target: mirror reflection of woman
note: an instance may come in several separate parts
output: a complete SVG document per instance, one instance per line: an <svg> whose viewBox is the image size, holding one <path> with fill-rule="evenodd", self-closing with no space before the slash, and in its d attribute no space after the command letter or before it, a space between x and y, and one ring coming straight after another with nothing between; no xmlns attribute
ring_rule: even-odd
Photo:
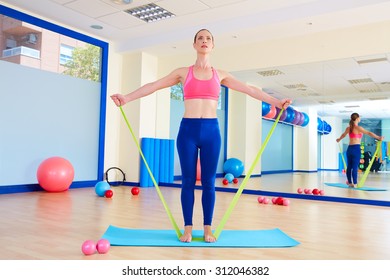
<svg viewBox="0 0 390 280"><path fill-rule="evenodd" d="M381 142L384 138L383 136L379 136L372 132L367 130L362 127L358 125L360 121L360 117L358 113L353 113L350 120L349 125L342 134L336 141L339 142L345 137L349 134L349 144L347 150L347 168L346 173L347 179L347 183L349 187L357 187L357 178L361 155L361 141L363 134L365 134Z"/></svg>

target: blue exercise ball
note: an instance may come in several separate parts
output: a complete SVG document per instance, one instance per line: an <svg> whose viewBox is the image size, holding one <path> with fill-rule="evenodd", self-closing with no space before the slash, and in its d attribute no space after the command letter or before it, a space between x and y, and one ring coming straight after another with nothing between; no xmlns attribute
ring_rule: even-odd
<svg viewBox="0 0 390 280"><path fill-rule="evenodd" d="M289 107L286 109L287 115L286 119L285 117L285 122L290 123L294 120L295 116L295 110L290 107Z"/></svg>
<svg viewBox="0 0 390 280"><path fill-rule="evenodd" d="M332 131L332 127L328 124L326 131L328 134Z"/></svg>
<svg viewBox="0 0 390 280"><path fill-rule="evenodd" d="M328 123L324 121L324 129L323 127L324 134L328 135L331 131L331 127Z"/></svg>
<svg viewBox="0 0 390 280"><path fill-rule="evenodd" d="M302 115L303 113L303 121L300 125L303 127L307 126L309 122L309 118L307 114L303 112Z"/></svg>
<svg viewBox="0 0 390 280"><path fill-rule="evenodd" d="M104 181L98 181L100 182L96 183L95 188L95 192L98 196L103 197L105 196L105 192L110 189L110 184L109 186L108 182Z"/></svg>
<svg viewBox="0 0 390 280"><path fill-rule="evenodd" d="M225 174L224 178L228 180L229 183L231 183L235 177L234 176L232 173L228 173L226 174Z"/></svg>
<svg viewBox="0 0 390 280"><path fill-rule="evenodd" d="M323 127L322 128L323 132L326 132L328 125L329 124L325 121L323 121Z"/></svg>
<svg viewBox="0 0 390 280"><path fill-rule="evenodd" d="M236 158L231 158L227 160L226 160L223 166L224 173L230 173L235 177L233 178L238 178L242 174L244 170L244 166L243 162Z"/></svg>
<svg viewBox="0 0 390 280"><path fill-rule="evenodd" d="M318 116L317 121L317 130L319 131L323 131L323 122Z"/></svg>
<svg viewBox="0 0 390 280"><path fill-rule="evenodd" d="M262 102L262 116L264 116L268 114L271 110L271 105L265 102Z"/></svg>

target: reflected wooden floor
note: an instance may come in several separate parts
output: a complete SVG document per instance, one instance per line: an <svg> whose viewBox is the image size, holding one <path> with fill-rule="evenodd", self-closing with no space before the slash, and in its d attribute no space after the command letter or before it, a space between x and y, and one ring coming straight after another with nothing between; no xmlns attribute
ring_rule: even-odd
<svg viewBox="0 0 390 280"><path fill-rule="evenodd" d="M257 203L257 195L242 194L224 229L267 229L278 228L301 243L297 247L287 248L213 248L137 247L115 246L106 254L96 254L89 256L84 256L81 251L81 245L86 239L99 240L109 225L128 228L151 229L172 229L171 224L154 188L142 188L139 196L132 196L128 186L113 187L114 195L111 199L96 196L93 188L72 189L61 193L35 192L0 195L1 212L0 259L19 260L41 259L46 260L178 260L201 259L216 260L253 260L257 259L270 260L386 260L390 258L390 211L388 207L316 201L299 199L290 199L290 206L265 205ZM161 187L162 193L178 225L182 224L180 200L180 188ZM235 193L218 192L214 220L215 225L219 224ZM194 222L194 229L201 229L201 220L200 191L196 191L196 199ZM253 178L248 181L253 188L260 180L270 182L270 186L279 186L281 176L277 175L273 184L271 184L272 177ZM301 175L311 177L310 173ZM287 188L293 188L290 183Z"/></svg>
<svg viewBox="0 0 390 280"><path fill-rule="evenodd" d="M260 177L254 177L249 180L246 189L288 193L297 193L298 188L305 188L312 189L317 188L323 190L327 196L335 197L352 198L383 201L390 201L390 172L381 172L377 173L370 172L366 178L364 186L370 188L375 188L384 189L387 191L364 191L327 186L325 183L346 183L346 175L340 172L332 171L322 171L324 172L304 173L287 173L264 175ZM232 184L223 187L236 188L239 186ZM359 173L358 180L362 178L363 174ZM223 186L221 178L218 183ZM238 181L242 182L242 178Z"/></svg>

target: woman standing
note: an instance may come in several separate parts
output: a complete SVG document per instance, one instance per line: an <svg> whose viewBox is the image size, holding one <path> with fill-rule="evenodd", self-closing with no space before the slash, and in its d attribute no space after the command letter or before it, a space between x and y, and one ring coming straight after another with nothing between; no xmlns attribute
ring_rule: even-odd
<svg viewBox="0 0 390 280"><path fill-rule="evenodd" d="M287 108L292 102L288 99L278 100L259 89L241 82L225 71L213 68L210 59L210 54L214 47L214 40L212 34L206 29L201 29L194 36L193 47L197 53L197 58L194 65L178 68L163 78L147 84L125 95L115 94L111 96L116 105L120 106L137 99L151 94L158 90L181 83L183 87L185 112L180 127L177 138L177 146L182 174L182 182L181 199L184 222L184 233L179 239L183 242L191 242L192 238L194 196L196 180L196 171L198 152L200 156L201 170L202 198L204 233L204 242L212 242L216 241L211 229L215 200L215 181L221 143L221 138L217 116L217 108L221 84L233 90L245 93L258 100L264 101L279 108Z"/></svg>
<svg viewBox="0 0 390 280"><path fill-rule="evenodd" d="M366 130L362 127L358 125L360 121L360 117L358 113L353 113L350 120L349 125L344 132L340 137L336 139L337 142L341 141L347 135L349 135L349 145L347 151L347 167L346 174L349 187L357 187L357 179L358 169L360 161L361 155L361 151L360 147L363 134L365 134L380 141L384 139L384 136L379 136L371 132Z"/></svg>

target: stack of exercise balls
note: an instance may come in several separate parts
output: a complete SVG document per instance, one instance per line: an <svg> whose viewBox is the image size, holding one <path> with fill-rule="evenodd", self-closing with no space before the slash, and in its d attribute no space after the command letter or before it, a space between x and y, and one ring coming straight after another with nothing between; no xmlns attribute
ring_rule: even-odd
<svg viewBox="0 0 390 280"><path fill-rule="evenodd" d="M326 121L322 120L318 117L317 120L317 129L318 133L327 135L331 132L332 128L331 127Z"/></svg>
<svg viewBox="0 0 390 280"><path fill-rule="evenodd" d="M95 185L95 192L97 196L102 197L108 198L112 198L114 194L113 190L111 188L110 184L106 181L98 181ZM139 195L140 191L140 188L138 187L132 187L131 189L131 193L134 197L135 196Z"/></svg>
<svg viewBox="0 0 390 280"><path fill-rule="evenodd" d="M303 127L307 126L309 122L309 118L307 114L303 112L300 112L296 110L291 107L286 108L288 109L283 110L283 111L279 120L281 122L294 125ZM266 119L273 120L277 118L279 114L281 109L277 108L273 105L271 105L265 102L262 102L262 117Z"/></svg>
<svg viewBox="0 0 390 280"><path fill-rule="evenodd" d="M223 184L226 185L233 182L233 183L237 184L238 183L238 179L242 174L244 170L244 165L242 161L236 158L230 158L225 161L223 168L225 175L223 180Z"/></svg>
<svg viewBox="0 0 390 280"><path fill-rule="evenodd" d="M104 181L100 181L95 184L95 193L100 197L104 197L111 198L113 193L112 192L111 187L108 182Z"/></svg>

